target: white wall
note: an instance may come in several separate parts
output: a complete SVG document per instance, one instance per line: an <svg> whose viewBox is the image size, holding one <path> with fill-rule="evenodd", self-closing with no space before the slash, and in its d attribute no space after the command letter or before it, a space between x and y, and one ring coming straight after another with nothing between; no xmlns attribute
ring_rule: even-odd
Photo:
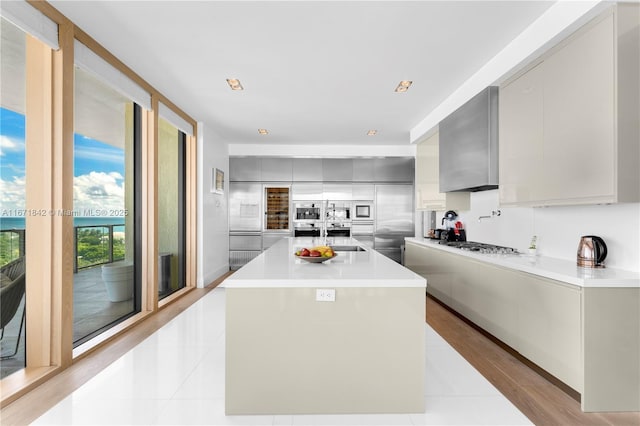
<svg viewBox="0 0 640 426"><path fill-rule="evenodd" d="M465 225L468 240L483 242L514 247L526 252L532 236L537 235L539 255L575 261L579 238L583 235L598 235L604 239L609 252L605 263L607 267L640 272L640 203L605 205L535 208L499 208L498 190L473 193L471 195L471 210L458 212ZM499 209L502 216L477 221L479 216L486 216ZM442 216L442 211L436 214L438 224Z"/></svg>
<svg viewBox="0 0 640 426"><path fill-rule="evenodd" d="M199 122L197 146L198 152L197 160L198 174L198 198L197 233L198 237L197 282L198 287L206 286L229 270L228 235L228 177L229 167L227 143L215 133L212 126ZM216 194L211 192L211 176L213 167L220 169L225 172L224 194Z"/></svg>

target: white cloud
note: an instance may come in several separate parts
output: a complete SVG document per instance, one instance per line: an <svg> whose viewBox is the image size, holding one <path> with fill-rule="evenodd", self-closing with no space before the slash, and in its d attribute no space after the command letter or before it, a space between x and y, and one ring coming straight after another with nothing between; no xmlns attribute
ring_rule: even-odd
<svg viewBox="0 0 640 426"><path fill-rule="evenodd" d="M74 178L74 213L80 216L90 215L107 216L112 216L103 212L123 210L125 206L124 201L124 178L120 173L114 172L109 173L99 172L92 172ZM0 179L0 210L12 216L11 212L20 211L25 208L25 177L21 176L8 180Z"/></svg>
<svg viewBox="0 0 640 426"><path fill-rule="evenodd" d="M15 140L8 137L4 135L0 135L0 156L4 156L4 152L7 151L15 151L19 149L22 144Z"/></svg>
<svg viewBox="0 0 640 426"><path fill-rule="evenodd" d="M84 216L86 212L92 212L108 210L120 210L124 209L124 183L122 175L116 172L106 173L93 171L88 174L78 176L74 178L74 209L79 216Z"/></svg>
<svg viewBox="0 0 640 426"><path fill-rule="evenodd" d="M0 179L0 192L1 196L0 201L1 210L11 217L17 215L16 210L23 210L25 207L25 180L24 176L19 177L15 176L12 180L6 180Z"/></svg>

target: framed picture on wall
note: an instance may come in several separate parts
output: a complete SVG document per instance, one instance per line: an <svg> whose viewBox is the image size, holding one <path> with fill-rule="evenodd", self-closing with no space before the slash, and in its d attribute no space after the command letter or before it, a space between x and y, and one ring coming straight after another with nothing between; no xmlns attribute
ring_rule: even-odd
<svg viewBox="0 0 640 426"><path fill-rule="evenodd" d="M224 172L217 168L212 168L211 185L211 193L224 194Z"/></svg>

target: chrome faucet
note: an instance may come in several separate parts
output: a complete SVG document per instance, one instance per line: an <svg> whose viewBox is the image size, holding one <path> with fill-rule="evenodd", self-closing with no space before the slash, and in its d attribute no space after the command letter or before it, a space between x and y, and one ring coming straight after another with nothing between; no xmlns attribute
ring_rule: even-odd
<svg viewBox="0 0 640 426"><path fill-rule="evenodd" d="M329 214L328 209L329 205L328 200L325 200L323 212L324 216L323 217L323 235L326 246L326 240L328 236L327 223L327 219Z"/></svg>

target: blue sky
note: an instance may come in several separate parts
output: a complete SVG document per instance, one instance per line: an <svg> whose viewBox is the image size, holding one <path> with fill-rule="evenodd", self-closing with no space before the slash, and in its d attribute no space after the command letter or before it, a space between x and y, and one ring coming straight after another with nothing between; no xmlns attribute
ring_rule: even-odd
<svg viewBox="0 0 640 426"><path fill-rule="evenodd" d="M124 150L78 134L74 134L74 209L122 209L124 205ZM25 119L23 115L0 107L0 187L2 196L0 204L4 210L24 208L25 154Z"/></svg>

